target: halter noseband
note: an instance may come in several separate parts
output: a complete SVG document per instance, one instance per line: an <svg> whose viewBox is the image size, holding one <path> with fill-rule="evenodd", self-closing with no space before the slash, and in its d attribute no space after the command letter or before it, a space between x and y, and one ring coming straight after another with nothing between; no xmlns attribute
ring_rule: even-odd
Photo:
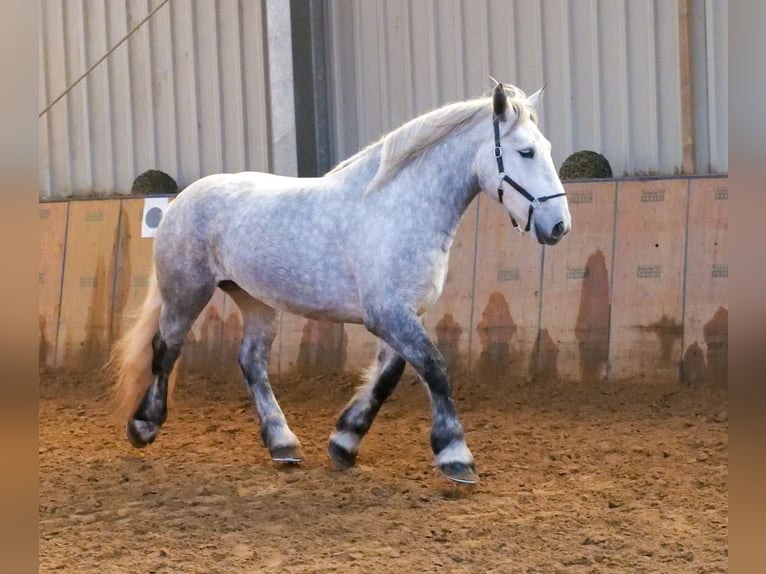
<svg viewBox="0 0 766 574"><path fill-rule="evenodd" d="M503 154L500 141L499 120L499 116L494 116L493 121L495 141L494 153L497 163L498 169L501 179L497 190L500 203L503 204L503 182L505 181L520 193L530 202L527 223L524 230L521 229L513 216L509 214L514 228L522 235L530 230L534 210L544 202L554 198L566 195L566 193L562 193L536 198L529 193L524 188L505 173L503 161Z"/></svg>

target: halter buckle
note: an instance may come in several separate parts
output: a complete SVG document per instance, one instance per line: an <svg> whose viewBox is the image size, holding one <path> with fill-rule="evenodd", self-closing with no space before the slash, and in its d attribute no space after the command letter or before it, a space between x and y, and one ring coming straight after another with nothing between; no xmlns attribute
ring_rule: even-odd
<svg viewBox="0 0 766 574"><path fill-rule="evenodd" d="M503 154L501 146L497 145L496 145L494 149L494 155L496 159L497 159L501 158Z"/></svg>

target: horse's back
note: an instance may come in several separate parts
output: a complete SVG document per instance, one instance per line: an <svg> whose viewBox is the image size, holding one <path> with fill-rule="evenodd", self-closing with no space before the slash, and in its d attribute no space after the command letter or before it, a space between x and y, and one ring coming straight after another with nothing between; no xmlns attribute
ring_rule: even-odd
<svg viewBox="0 0 766 574"><path fill-rule="evenodd" d="M202 178L185 189L170 206L158 231L155 246L155 259L160 275L164 269L173 270L177 276L185 266L190 274L208 273L210 281L232 280L253 296L273 306L304 315L358 321L361 313L352 265L346 247L354 206L326 180L315 178L291 178L256 172L220 174Z"/></svg>

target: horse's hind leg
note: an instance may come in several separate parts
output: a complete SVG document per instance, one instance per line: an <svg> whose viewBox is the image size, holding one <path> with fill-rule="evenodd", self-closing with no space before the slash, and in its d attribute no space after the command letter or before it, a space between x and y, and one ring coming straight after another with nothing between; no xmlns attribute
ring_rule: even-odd
<svg viewBox="0 0 766 574"><path fill-rule="evenodd" d="M295 434L289 428L283 413L274 395L268 380L268 355L275 335L276 310L254 299L238 287L227 285L224 290L234 299L243 314L243 337L238 360L259 417L261 436L265 446L269 449L271 458L275 461L295 463L303 460L300 443Z"/></svg>
<svg viewBox="0 0 766 574"><path fill-rule="evenodd" d="M151 364L152 382L126 425L127 438L134 447L141 448L154 441L167 416L168 383L173 367L179 356L186 336L194 321L207 303L215 289L215 283L202 284L196 289L190 289L181 297L163 299L158 330L152 340L152 360Z"/></svg>
<svg viewBox="0 0 766 574"><path fill-rule="evenodd" d="M336 422L335 429L330 438L328 453L332 460L340 467L354 466L361 440L370 427L381 406L394 390L400 379L405 367L405 360L382 340L379 345L376 363L367 374L368 380L356 393L344 409Z"/></svg>

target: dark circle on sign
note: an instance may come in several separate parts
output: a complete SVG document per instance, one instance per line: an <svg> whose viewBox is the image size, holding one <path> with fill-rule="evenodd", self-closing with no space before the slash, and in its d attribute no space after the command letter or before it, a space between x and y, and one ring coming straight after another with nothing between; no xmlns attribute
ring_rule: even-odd
<svg viewBox="0 0 766 574"><path fill-rule="evenodd" d="M156 229L161 221L163 214L163 210L158 207L151 207L147 212L145 218L145 222L147 226L152 229Z"/></svg>

